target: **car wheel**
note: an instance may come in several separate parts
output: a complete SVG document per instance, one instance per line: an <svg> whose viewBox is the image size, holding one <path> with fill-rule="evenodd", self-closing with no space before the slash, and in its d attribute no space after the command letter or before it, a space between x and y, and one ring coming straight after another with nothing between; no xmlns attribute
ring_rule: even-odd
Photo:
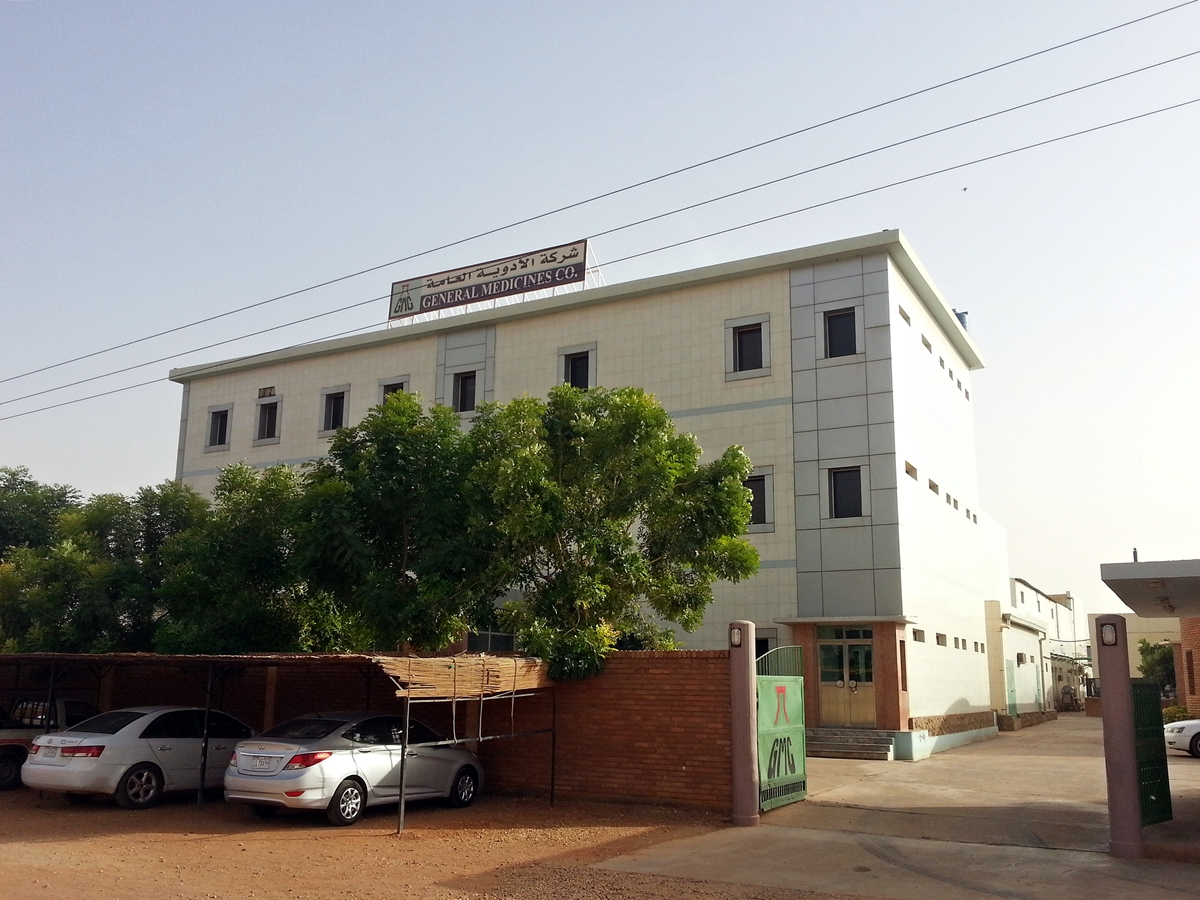
<svg viewBox="0 0 1200 900"><path fill-rule="evenodd" d="M353 779L346 779L338 785L327 808L327 817L330 823L336 826L347 826L352 824L360 818L365 808L365 797L363 786L357 781Z"/></svg>
<svg viewBox="0 0 1200 900"><path fill-rule="evenodd" d="M254 804L250 807L255 818L262 819L269 819L274 817L278 814L280 807L273 805L268 805Z"/></svg>
<svg viewBox="0 0 1200 900"><path fill-rule="evenodd" d="M449 797L449 802L456 807L466 807L472 803L478 792L479 781L477 772L471 767L463 767L456 774Z"/></svg>
<svg viewBox="0 0 1200 900"><path fill-rule="evenodd" d="M147 763L140 763L128 769L122 777L115 794L116 803L126 809L144 809L155 805L161 798L163 791L163 778L157 767Z"/></svg>
<svg viewBox="0 0 1200 900"><path fill-rule="evenodd" d="M21 786L21 777L20 773L23 760L17 753L11 752L0 753L0 790L11 790Z"/></svg>
<svg viewBox="0 0 1200 900"><path fill-rule="evenodd" d="M1194 757L1200 758L1200 732L1197 732L1192 738L1189 745L1188 752Z"/></svg>
<svg viewBox="0 0 1200 900"><path fill-rule="evenodd" d="M75 806L85 805L91 802L92 796L91 794L71 792L64 795L68 804Z"/></svg>

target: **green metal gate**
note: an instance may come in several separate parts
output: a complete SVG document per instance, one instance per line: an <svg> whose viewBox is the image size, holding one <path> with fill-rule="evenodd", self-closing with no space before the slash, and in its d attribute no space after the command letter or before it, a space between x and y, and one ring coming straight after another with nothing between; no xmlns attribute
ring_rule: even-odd
<svg viewBox="0 0 1200 900"><path fill-rule="evenodd" d="M1148 679L1131 679L1133 698L1136 757L1138 769L1140 801L1143 826L1169 821L1173 818L1160 699L1160 689L1157 683Z"/></svg>
<svg viewBox="0 0 1200 900"><path fill-rule="evenodd" d="M797 645L773 649L756 660L758 744L760 799L759 806L764 811L803 799L806 795L806 767L802 664L802 650Z"/></svg>

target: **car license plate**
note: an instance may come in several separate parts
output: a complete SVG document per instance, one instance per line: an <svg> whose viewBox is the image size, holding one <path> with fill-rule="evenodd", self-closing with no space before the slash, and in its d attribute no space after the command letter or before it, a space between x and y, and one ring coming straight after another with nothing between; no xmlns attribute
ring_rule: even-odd
<svg viewBox="0 0 1200 900"><path fill-rule="evenodd" d="M269 769L271 765L271 757L252 757L251 768L256 769Z"/></svg>
<svg viewBox="0 0 1200 900"><path fill-rule="evenodd" d="M48 746L43 748L42 755L45 757L55 757L57 754L57 748Z"/></svg>

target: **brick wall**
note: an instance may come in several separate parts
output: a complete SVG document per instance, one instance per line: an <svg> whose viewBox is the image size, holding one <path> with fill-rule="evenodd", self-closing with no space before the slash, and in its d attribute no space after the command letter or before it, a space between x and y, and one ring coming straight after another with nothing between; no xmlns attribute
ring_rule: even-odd
<svg viewBox="0 0 1200 900"><path fill-rule="evenodd" d="M1179 705L1185 705L1193 716L1200 717L1200 618L1180 618L1181 639L1180 644L1183 668L1176 673L1178 698Z"/></svg>

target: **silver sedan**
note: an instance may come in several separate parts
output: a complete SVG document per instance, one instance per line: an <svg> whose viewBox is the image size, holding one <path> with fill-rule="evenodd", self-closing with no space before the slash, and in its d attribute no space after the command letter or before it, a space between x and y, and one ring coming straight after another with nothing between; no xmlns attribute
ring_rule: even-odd
<svg viewBox="0 0 1200 900"><path fill-rule="evenodd" d="M324 811L332 825L349 825L356 821L368 806L399 802L403 761L404 795L406 799L444 798L456 806L469 806L483 786L483 769L475 754L460 746L449 744L422 723L410 721L409 739L405 750L403 717L373 713L313 713L289 720L237 745L224 777L226 800L250 804L257 816L270 816L283 807Z"/></svg>
<svg viewBox="0 0 1200 900"><path fill-rule="evenodd" d="M198 707L134 707L103 713L61 732L37 737L21 771L23 783L35 789L65 793L73 803L95 795L112 795L118 804L130 810L154 806L166 791L198 790L203 749L204 710ZM205 769L205 787L218 787L236 741L254 734L249 726L220 711L208 712L209 743Z"/></svg>
<svg viewBox="0 0 1200 900"><path fill-rule="evenodd" d="M1200 757L1200 720L1195 719L1174 722L1164 725L1164 735L1168 748L1187 752L1196 757Z"/></svg>

